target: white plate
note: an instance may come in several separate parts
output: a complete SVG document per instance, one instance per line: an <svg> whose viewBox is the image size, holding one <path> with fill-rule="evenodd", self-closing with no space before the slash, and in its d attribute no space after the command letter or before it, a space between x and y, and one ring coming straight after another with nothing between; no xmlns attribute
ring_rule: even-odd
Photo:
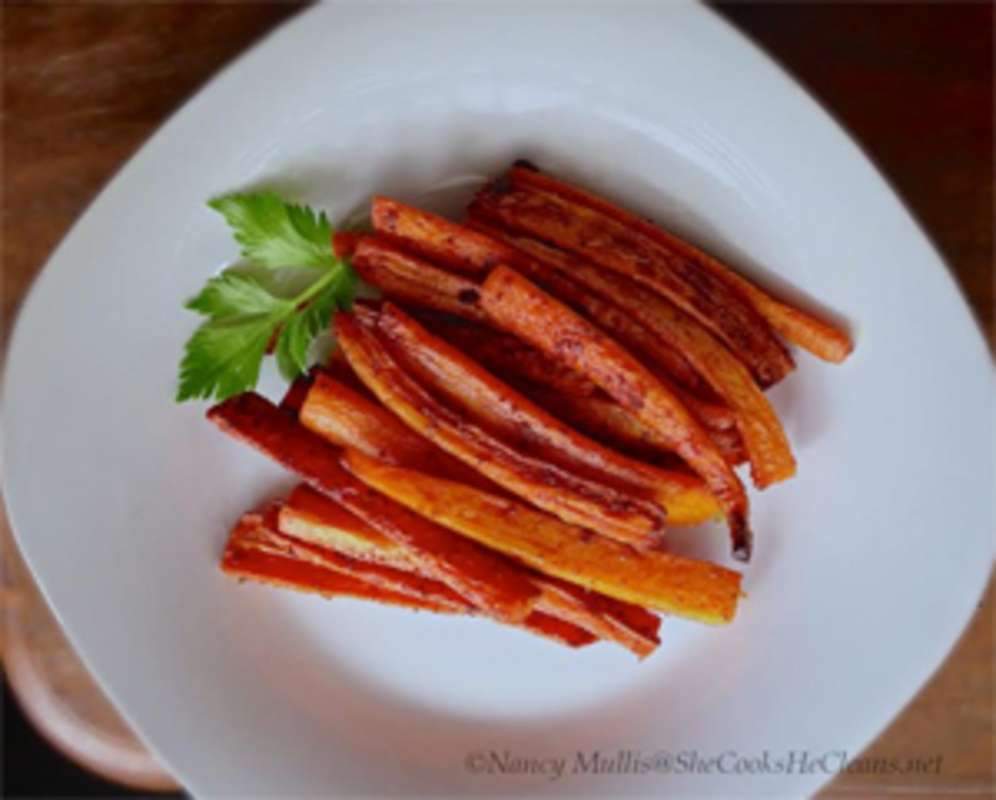
<svg viewBox="0 0 996 800"><path fill-rule="evenodd" d="M568 9L532 3L434 7L326 4L296 19L219 77L165 126L105 191L54 255L23 308L13 339L5 382L5 486L18 542L74 643L127 718L186 786L198 795L453 795L506 793L612 795L798 795L813 791L882 729L941 662L971 614L992 563L992 370L980 335L936 253L881 178L836 125L770 62L705 9L675 4ZM234 584L215 567L228 527L242 510L290 482L278 470L202 421L203 407L172 403L177 357L195 321L180 303L235 252L228 234L204 199L250 183L271 182L341 218L377 191L413 198L496 171L518 155L618 197L734 260L770 284L794 288L847 316L858 350L842 368L799 355L800 370L773 393L802 463L798 479L755 498L756 558L746 577L748 596L734 625L720 630L667 620L660 652L644 664L606 645L575 653L484 622L441 619ZM576 753L638 751L651 760L646 774L572 774ZM496 757L567 758L564 776L488 774ZM762 758L767 751L769 772L752 774L733 757ZM792 751L797 759L779 775L774 760Z"/></svg>

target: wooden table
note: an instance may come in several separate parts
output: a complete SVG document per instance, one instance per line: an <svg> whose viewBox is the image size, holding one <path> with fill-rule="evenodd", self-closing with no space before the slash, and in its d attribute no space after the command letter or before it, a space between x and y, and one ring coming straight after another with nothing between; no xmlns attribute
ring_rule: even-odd
<svg viewBox="0 0 996 800"><path fill-rule="evenodd" d="M47 256L102 185L178 105L219 68L276 25L299 10L295 4L132 4L7 5L3 10L4 97L3 138L3 339L21 298ZM849 128L890 178L943 252L992 342L993 306L992 204L993 181L992 6L988 4L834 5L736 5L720 7L721 14L754 38L793 73ZM993 594L991 585L974 621L943 669L864 755L878 758L943 757L937 774L853 774L840 776L826 791L826 795L990 794L993 787ZM86 693L97 691L84 681L79 691L83 702L98 702ZM149 774L149 786L163 778Z"/></svg>

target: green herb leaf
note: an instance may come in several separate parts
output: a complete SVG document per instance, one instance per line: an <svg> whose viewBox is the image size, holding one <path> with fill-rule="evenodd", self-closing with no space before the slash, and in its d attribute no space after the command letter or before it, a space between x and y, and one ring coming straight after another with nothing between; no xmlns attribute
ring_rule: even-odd
<svg viewBox="0 0 996 800"><path fill-rule="evenodd" d="M186 308L211 317L223 317L241 315L263 314L286 310L287 301L276 297L256 279L249 275L227 271L214 278L210 279L200 293L186 303Z"/></svg>
<svg viewBox="0 0 996 800"><path fill-rule="evenodd" d="M289 203L273 192L228 194L211 200L208 205L222 214L233 230L236 240L242 247L242 255L254 263L271 268L290 267L326 267L336 261L331 249L331 227L324 213L317 213L310 208Z"/></svg>
<svg viewBox="0 0 996 800"><path fill-rule="evenodd" d="M333 311L351 307L358 279L348 263L335 257L331 245L332 230L324 214L285 202L273 192L229 195L209 203L226 217L251 264L238 270L230 269L210 280L185 306L207 318L187 343L181 365L176 401L213 397L220 400L255 387L268 345L277 336L276 353L279 370L290 381L307 369L310 346L315 337L327 328Z"/></svg>
<svg viewBox="0 0 996 800"><path fill-rule="evenodd" d="M308 368L308 354L311 343L317 335L328 328L332 313L337 309L349 309L355 293L356 278L352 270L342 269L329 276L328 282L307 306L293 314L284 325L276 346L277 363L282 375L288 380L292 380Z"/></svg>
<svg viewBox="0 0 996 800"><path fill-rule="evenodd" d="M216 397L222 399L253 388L257 383L261 363L274 329L275 315L262 314L209 320L201 325L187 343L180 367L179 385L176 400L180 402L191 399Z"/></svg>

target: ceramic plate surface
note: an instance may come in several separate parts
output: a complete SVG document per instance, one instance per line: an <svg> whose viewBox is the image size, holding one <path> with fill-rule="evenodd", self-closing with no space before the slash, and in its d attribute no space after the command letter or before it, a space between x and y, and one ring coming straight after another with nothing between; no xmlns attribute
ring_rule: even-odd
<svg viewBox="0 0 996 800"><path fill-rule="evenodd" d="M702 7L679 4L546 5L535 2L430 6L327 3L298 17L228 69L175 116L119 174L60 245L25 303L12 339L4 385L5 487L18 542L72 640L126 717L192 793L205 796L526 795L798 795L814 791L888 723L943 660L974 609L992 563L992 371L983 340L937 253L865 157L825 113L755 48ZM181 303L236 253L229 234L204 200L223 191L266 183L344 219L379 191L453 212L476 183L521 156L647 213L809 307L835 310L853 331L858 349L844 366L830 367L800 352L798 372L772 393L801 462L798 478L753 498L757 547L736 624L720 629L667 620L659 653L643 663L607 644L575 652L481 621L440 618L235 584L216 568L226 531L241 511L291 485L288 476L203 421L204 406L173 404L176 364L195 320ZM724 537L716 530L678 546L722 556ZM273 395L281 388L272 373L262 387Z"/></svg>

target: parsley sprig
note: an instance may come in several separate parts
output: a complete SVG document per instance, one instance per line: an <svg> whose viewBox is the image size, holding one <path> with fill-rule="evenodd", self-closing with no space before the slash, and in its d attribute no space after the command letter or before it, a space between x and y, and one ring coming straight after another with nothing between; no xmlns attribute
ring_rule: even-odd
<svg viewBox="0 0 996 800"><path fill-rule="evenodd" d="M231 268L212 278L185 306L207 318L187 342L180 366L177 402L200 398L222 400L256 386L261 364L271 342L276 336L275 354L280 372L290 381L307 369L311 341L327 327L334 311L351 307L356 285L356 276L348 262L335 256L331 245L332 229L324 213L287 202L273 192L231 194L210 201L209 206L223 214L253 271ZM280 280L291 272L304 272L307 282ZM293 283L297 287L290 293L277 288Z"/></svg>

